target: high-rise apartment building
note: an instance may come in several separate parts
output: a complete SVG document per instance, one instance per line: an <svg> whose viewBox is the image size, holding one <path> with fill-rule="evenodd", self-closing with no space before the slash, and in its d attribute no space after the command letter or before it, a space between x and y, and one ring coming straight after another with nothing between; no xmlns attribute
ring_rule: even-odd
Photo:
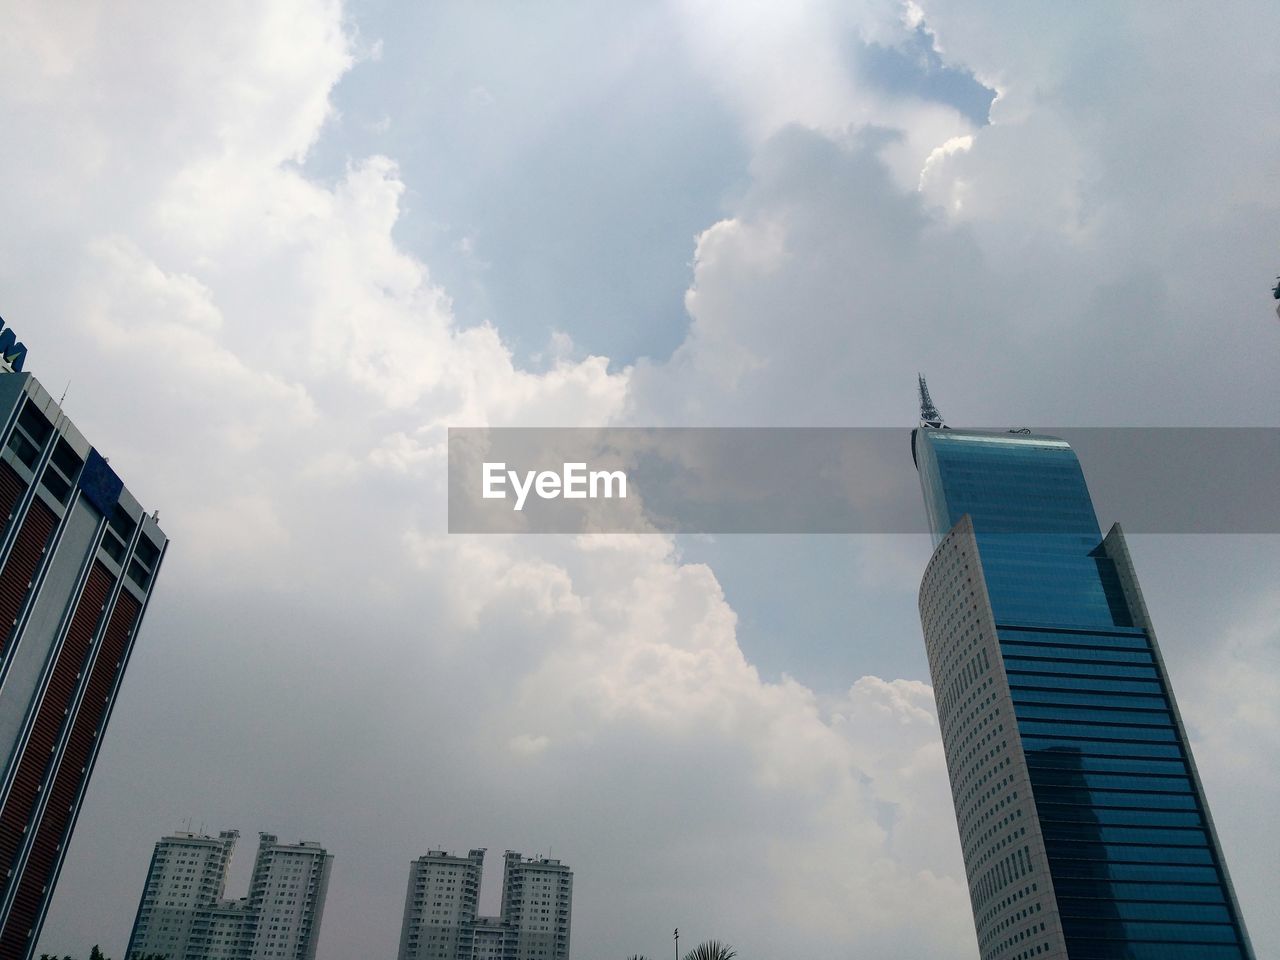
<svg viewBox="0 0 1280 960"><path fill-rule="evenodd" d="M1253 955L1138 581L1119 524L1102 537L1080 465L1066 441L1018 430L1005 433L951 430L943 424L921 380L922 423L912 435L912 449L936 546L921 584L919 605L982 960L1250 960Z"/></svg>
<svg viewBox="0 0 1280 960"><path fill-rule="evenodd" d="M32 955L100 747L168 541L153 515L148 515L107 462L67 418L60 407L32 376L19 370L25 351L5 328L0 337L0 958L24 958Z"/></svg>
<svg viewBox="0 0 1280 960"><path fill-rule="evenodd" d="M333 857L316 843L281 844L273 834L260 834L260 843L250 887L249 908L255 919L254 937L249 956L252 960L273 960L278 957L293 960L314 960Z"/></svg>
<svg viewBox="0 0 1280 960"><path fill-rule="evenodd" d="M519 852L507 851L504 857L504 876L501 919L514 930L516 942L515 960L568 960L573 876L569 867L558 860L539 858L524 859Z"/></svg>
<svg viewBox="0 0 1280 960"><path fill-rule="evenodd" d="M399 960L455 960L464 942L473 939L472 926L476 920L485 849L473 849L464 857L452 856L441 850L430 851L412 863L403 920Z"/></svg>
<svg viewBox="0 0 1280 960"><path fill-rule="evenodd" d="M125 957L130 960L150 955L163 955L169 960L314 960L333 857L317 843L280 844L274 835L261 833L248 898L233 900L224 899L225 882L238 832L225 830L217 838L177 832L157 842Z"/></svg>
<svg viewBox="0 0 1280 960"><path fill-rule="evenodd" d="M197 908L222 901L227 873L239 831L222 831L217 838L181 832L166 837L156 843L127 955L133 956L135 943L142 953L168 956L176 960L183 955L192 938L202 939L208 935Z"/></svg>
<svg viewBox="0 0 1280 960"><path fill-rule="evenodd" d="M501 912L498 917L479 916L477 912L485 849L472 849L465 858L434 850L412 863L403 919L399 960L567 960L569 953L572 903L572 870L560 861L543 857L525 858L516 851L505 851Z"/></svg>

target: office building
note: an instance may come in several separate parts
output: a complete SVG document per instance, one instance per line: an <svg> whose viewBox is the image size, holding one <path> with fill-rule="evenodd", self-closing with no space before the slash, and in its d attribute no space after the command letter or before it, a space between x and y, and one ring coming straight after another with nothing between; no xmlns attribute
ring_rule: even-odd
<svg viewBox="0 0 1280 960"><path fill-rule="evenodd" d="M1119 524L1102 537L1080 465L1066 441L1021 430L1003 433L951 430L942 421L921 379L921 426L912 433L912 450L936 547L920 588L919 605L982 960L1251 960L1253 955L1137 578Z"/></svg>
<svg viewBox="0 0 1280 960"><path fill-rule="evenodd" d="M188 833L175 833L157 842L125 957L129 960L159 954L170 960L314 960L333 857L317 843L280 844L274 835L261 833L247 899L231 900L224 898L226 878L238 832L225 830L216 838Z"/></svg>
<svg viewBox="0 0 1280 960"><path fill-rule="evenodd" d="M6 328L0 334L0 546L0 958L28 958L33 952L168 541L154 516L148 515L104 458L72 424L59 406L32 376L19 370L25 350Z"/></svg>
<svg viewBox="0 0 1280 960"><path fill-rule="evenodd" d="M498 917L479 916L477 912L485 849L472 849L464 859L435 849L411 864L398 960L567 960L569 955L573 872L561 861L542 857L526 858L516 851L505 851L501 911Z"/></svg>

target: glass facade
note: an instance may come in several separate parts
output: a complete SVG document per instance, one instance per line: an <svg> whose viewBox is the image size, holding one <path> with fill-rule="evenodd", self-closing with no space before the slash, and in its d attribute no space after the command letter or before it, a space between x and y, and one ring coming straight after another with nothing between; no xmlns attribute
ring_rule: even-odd
<svg viewBox="0 0 1280 960"><path fill-rule="evenodd" d="M1067 443L1054 437L920 428L913 436L913 449L936 545L966 516L970 518L1043 840L1067 955L1074 960L1200 958L1248 960L1251 954L1152 636L1130 605L1115 561L1107 554L1080 465Z"/></svg>

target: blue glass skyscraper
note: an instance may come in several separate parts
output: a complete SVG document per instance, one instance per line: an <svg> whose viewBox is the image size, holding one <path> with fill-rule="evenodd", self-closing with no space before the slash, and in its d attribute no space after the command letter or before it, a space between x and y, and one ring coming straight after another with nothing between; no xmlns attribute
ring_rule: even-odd
<svg viewBox="0 0 1280 960"><path fill-rule="evenodd" d="M948 430L933 407L922 381L922 422L911 438L935 546L920 589L920 609L982 960L1253 960L1252 951L1120 526L1102 536L1079 462L1066 441L1044 435Z"/></svg>

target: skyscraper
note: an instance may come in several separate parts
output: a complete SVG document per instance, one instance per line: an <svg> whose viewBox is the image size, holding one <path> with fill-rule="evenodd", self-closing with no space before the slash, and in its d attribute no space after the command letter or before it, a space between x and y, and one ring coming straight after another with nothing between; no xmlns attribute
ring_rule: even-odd
<svg viewBox="0 0 1280 960"><path fill-rule="evenodd" d="M936 547L921 584L919 605L982 960L1247 960L1253 956L1145 604L1119 524L1102 537L1077 456L1064 440L1018 430L1005 433L949 430L933 405L921 380L922 421L911 442Z"/></svg>
<svg viewBox="0 0 1280 960"><path fill-rule="evenodd" d="M0 530L0 958L28 958L34 950L100 746L168 542L154 515L149 517L102 456L71 423L54 400L30 374L16 370L26 352L7 329L0 333Z"/></svg>
<svg viewBox="0 0 1280 960"><path fill-rule="evenodd" d="M217 838L182 832L163 837L156 845L126 953L127 960L156 954L174 960L314 960L333 857L317 843L279 844L277 836L262 833L247 898L236 900L224 899L226 877L238 832L222 831Z"/></svg>
<svg viewBox="0 0 1280 960"><path fill-rule="evenodd" d="M568 960L572 904L572 870L559 860L539 857L525 858L516 851L505 851L501 912L497 918L476 915L485 849L472 849L465 859L435 849L412 863L403 919L399 960Z"/></svg>

